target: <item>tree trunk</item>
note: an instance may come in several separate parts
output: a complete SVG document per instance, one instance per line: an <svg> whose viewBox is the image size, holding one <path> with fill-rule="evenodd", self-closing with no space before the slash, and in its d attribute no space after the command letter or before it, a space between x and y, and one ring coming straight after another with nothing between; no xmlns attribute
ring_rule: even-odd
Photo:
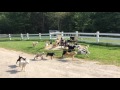
<svg viewBox="0 0 120 90"><path fill-rule="evenodd" d="M45 20L44 17L44 13L43 11L43 16L42 27L42 32L44 32L44 24Z"/></svg>
<svg viewBox="0 0 120 90"><path fill-rule="evenodd" d="M58 19L58 30L60 30L60 19Z"/></svg>

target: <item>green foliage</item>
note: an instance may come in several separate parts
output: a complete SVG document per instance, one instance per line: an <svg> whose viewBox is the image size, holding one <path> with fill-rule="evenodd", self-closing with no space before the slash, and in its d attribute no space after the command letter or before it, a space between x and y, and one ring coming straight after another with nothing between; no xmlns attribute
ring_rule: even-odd
<svg viewBox="0 0 120 90"><path fill-rule="evenodd" d="M1 12L0 15L0 33L9 34L27 33L48 33L50 29L51 30L58 30L68 32L78 31L81 32L97 32L95 31L105 32L120 33L120 12Z"/></svg>

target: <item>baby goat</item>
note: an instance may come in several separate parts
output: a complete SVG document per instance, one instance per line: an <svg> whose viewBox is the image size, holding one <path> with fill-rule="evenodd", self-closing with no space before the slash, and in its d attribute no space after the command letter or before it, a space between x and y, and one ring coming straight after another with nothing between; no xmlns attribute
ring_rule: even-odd
<svg viewBox="0 0 120 90"><path fill-rule="evenodd" d="M64 50L62 56L62 57L65 56L72 57L72 61L74 58L74 57L77 53L78 52L74 51L69 52Z"/></svg>
<svg viewBox="0 0 120 90"><path fill-rule="evenodd" d="M76 45L75 44L76 48L81 49L88 49L89 47L89 45L86 46L82 45Z"/></svg>
<svg viewBox="0 0 120 90"><path fill-rule="evenodd" d="M81 44L78 48L78 54L84 54L88 56L88 54L90 54L89 50L88 49L89 45L85 46L81 46Z"/></svg>
<svg viewBox="0 0 120 90"><path fill-rule="evenodd" d="M46 57L49 56L51 56L51 61L52 59L55 54L56 53L51 52L53 53L48 53L47 52Z"/></svg>
<svg viewBox="0 0 120 90"><path fill-rule="evenodd" d="M23 60L27 59L20 56L19 57L16 62L17 65L17 62L20 62L22 58Z"/></svg>
<svg viewBox="0 0 120 90"><path fill-rule="evenodd" d="M26 57L25 60L21 59L19 65L21 67L21 71L25 71L25 68L28 63L29 65L29 60L26 60Z"/></svg>
<svg viewBox="0 0 120 90"><path fill-rule="evenodd" d="M49 43L50 42L46 42L45 45L45 47L48 47Z"/></svg>
<svg viewBox="0 0 120 90"><path fill-rule="evenodd" d="M33 42L32 44L34 48L38 43L38 40L37 42Z"/></svg>
<svg viewBox="0 0 120 90"><path fill-rule="evenodd" d="M36 58L41 57L41 59L43 59L43 55L46 53L43 52L41 53L39 53L35 55L34 59L38 59Z"/></svg>
<svg viewBox="0 0 120 90"><path fill-rule="evenodd" d="M70 50L74 50L76 46L72 46L68 45L68 49Z"/></svg>

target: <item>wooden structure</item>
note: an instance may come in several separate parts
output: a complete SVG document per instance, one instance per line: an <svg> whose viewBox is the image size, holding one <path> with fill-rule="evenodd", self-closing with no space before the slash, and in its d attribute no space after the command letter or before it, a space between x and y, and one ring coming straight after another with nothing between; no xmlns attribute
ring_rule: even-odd
<svg viewBox="0 0 120 90"><path fill-rule="evenodd" d="M67 41L70 43L77 44L78 40L78 37L77 36L73 36L69 38L71 39Z"/></svg>

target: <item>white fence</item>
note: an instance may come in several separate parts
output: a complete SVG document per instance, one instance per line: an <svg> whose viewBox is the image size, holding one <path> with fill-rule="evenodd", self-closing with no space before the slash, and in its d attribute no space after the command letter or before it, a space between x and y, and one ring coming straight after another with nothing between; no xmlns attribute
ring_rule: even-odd
<svg viewBox="0 0 120 90"><path fill-rule="evenodd" d="M77 31L75 32L67 32L53 33L45 33L41 34L43 33L35 34L28 34L30 33L24 34L0 34L0 41L2 37L3 38L9 38L9 40L19 39L20 40L26 40L35 39L33 40L38 39L56 39L56 37L59 33L60 34L64 37L62 38L69 39L71 35L72 36L78 36L78 40L80 41L91 42L99 43L100 42L107 43L120 44L120 34L116 33L100 33L99 31L94 33L82 33Z"/></svg>

